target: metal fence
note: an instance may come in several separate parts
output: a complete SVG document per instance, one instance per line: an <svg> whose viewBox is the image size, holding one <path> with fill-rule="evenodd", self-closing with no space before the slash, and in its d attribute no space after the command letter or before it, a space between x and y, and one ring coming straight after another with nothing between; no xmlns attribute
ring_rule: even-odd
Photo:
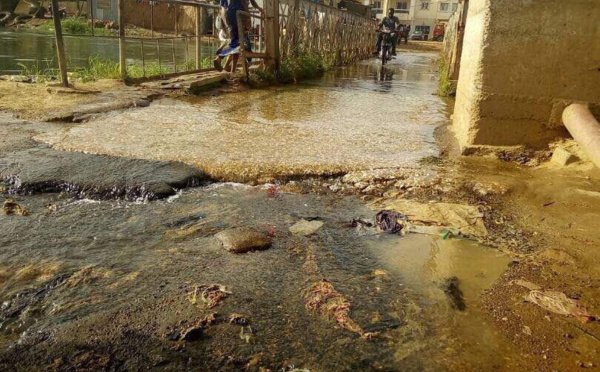
<svg viewBox="0 0 600 372"><path fill-rule="evenodd" d="M349 63L369 56L373 49L374 42L376 38L376 30L377 22L372 19L329 6L318 4L308 0L280 0L279 10L280 14L280 43L281 57L285 58L294 53L318 53L326 57L336 65Z"/></svg>
<svg viewBox="0 0 600 372"><path fill-rule="evenodd" d="M241 56L242 66L248 75L248 58L262 59L269 68L277 69L282 59L288 58L295 53L318 53L336 65L348 63L369 56L375 39L376 21L369 18L307 0L264 0L264 13L239 11L237 15L240 38L249 38L253 47L249 51L241 41ZM126 9L125 0L118 0L118 15L116 25L119 35L105 36L95 32L96 21L92 12L91 17L92 33L89 37L117 38L119 45L119 62L121 77L126 78L136 77L142 79L171 76L186 73L199 72L212 69L211 62L215 51L220 43L214 21L218 16L219 6L195 0L152 0L149 4L143 3L139 6L170 4L177 7L191 7L195 16L195 29L193 33L170 36L157 36L152 26L155 15L151 12L151 28L149 37L129 34L126 22L126 11L137 8L130 6ZM57 44L63 43L61 31L57 29ZM202 17L208 17L211 23L205 33L206 20ZM59 66L61 61L60 47L58 47ZM62 60L64 66L66 59L63 55Z"/></svg>

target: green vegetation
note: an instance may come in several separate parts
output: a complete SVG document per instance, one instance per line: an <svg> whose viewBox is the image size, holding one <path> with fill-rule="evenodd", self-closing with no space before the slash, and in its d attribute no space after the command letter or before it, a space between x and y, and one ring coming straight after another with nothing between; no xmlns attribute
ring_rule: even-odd
<svg viewBox="0 0 600 372"><path fill-rule="evenodd" d="M80 17L69 17L62 20L61 23L64 34L77 35L92 35L92 27L90 23L88 23L87 19ZM54 25L52 21L49 21L35 28L35 30L48 33L54 33ZM113 35L113 31L103 28L95 28L94 33L95 35L106 36Z"/></svg>
<svg viewBox="0 0 600 372"><path fill-rule="evenodd" d="M438 93L440 96L447 97L454 95L455 89L452 82L449 78L449 66L444 57L442 55L439 60L439 74Z"/></svg>
<svg viewBox="0 0 600 372"><path fill-rule="evenodd" d="M70 74L71 78L86 82L101 79L121 79L119 62L90 56L86 67L77 69ZM21 67L20 75L32 77L35 82L43 82L59 79L58 71L55 65L54 61L48 61L44 66L37 62L26 65L22 63L18 65ZM145 75L141 64L137 64L128 66L128 77L131 78L151 77L174 73L172 66L163 65L159 66L157 62L150 62L145 64ZM195 61L191 60L182 65L178 65L178 72L195 70ZM201 68L207 68L213 65L210 58L206 57L201 61Z"/></svg>
<svg viewBox="0 0 600 372"><path fill-rule="evenodd" d="M39 61L35 61L37 62L27 65L23 63L18 63L20 70L20 75L30 77L36 82L42 82L54 80L58 79L58 72L54 67L54 61L47 61L43 66Z"/></svg>
<svg viewBox="0 0 600 372"><path fill-rule="evenodd" d="M268 71L261 69L255 70L253 78L261 82L272 83L278 82L286 84L289 83L296 83L299 81L319 77L326 71L333 67L333 61L318 53L302 52L296 52L283 60L280 67L279 73L276 75Z"/></svg>

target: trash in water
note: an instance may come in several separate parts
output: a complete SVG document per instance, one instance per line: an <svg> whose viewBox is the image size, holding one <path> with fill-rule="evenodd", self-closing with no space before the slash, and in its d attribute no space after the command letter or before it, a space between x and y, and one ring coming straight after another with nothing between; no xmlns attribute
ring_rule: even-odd
<svg viewBox="0 0 600 372"><path fill-rule="evenodd" d="M389 210L383 210L376 214L376 222L378 227L385 232L391 234L396 234L400 233L403 228L403 225L399 223L399 220L406 221L406 216L396 212Z"/></svg>
<svg viewBox="0 0 600 372"><path fill-rule="evenodd" d="M483 221L483 215L477 206L448 203L422 203L410 200L398 199L377 202L374 206L394 211L401 211L407 213L411 226L417 226L458 230L463 235L479 237L487 236L487 230ZM433 233L434 236L440 233Z"/></svg>
<svg viewBox="0 0 600 372"><path fill-rule="evenodd" d="M249 319L246 315L237 313L232 313L231 315L230 313L228 320L230 324L238 325L242 326L246 326L250 323Z"/></svg>
<svg viewBox="0 0 600 372"><path fill-rule="evenodd" d="M463 294L459 286L459 280L456 276L446 279L443 285L443 290L445 294L449 297L451 306L455 309L462 311L466 310L466 305L464 301Z"/></svg>
<svg viewBox="0 0 600 372"><path fill-rule="evenodd" d="M344 296L337 291L329 281L324 279L313 284L309 290L305 298L305 308L311 311L316 311L330 319L334 319L341 327L358 334L365 339L370 339L377 334L365 331L349 316L351 304Z"/></svg>
<svg viewBox="0 0 600 372"><path fill-rule="evenodd" d="M526 301L533 303L548 311L562 315L570 315L587 322L596 320L595 316L590 315L586 308L580 304L578 300L568 298L563 292L551 291L531 290L525 297Z"/></svg>
<svg viewBox="0 0 600 372"><path fill-rule="evenodd" d="M195 286L191 293L189 295L189 299L192 304L197 304L198 294L202 302L206 304L208 308L213 308L229 295L233 293L228 291L224 285L217 284L213 284L211 285Z"/></svg>
<svg viewBox="0 0 600 372"><path fill-rule="evenodd" d="M349 223L349 227L360 227L358 226L372 227L374 226L372 222L366 220L361 218L357 218L359 219L351 219L353 220Z"/></svg>
<svg viewBox="0 0 600 372"><path fill-rule="evenodd" d="M244 340L246 343L250 343L254 342L254 333L253 329L249 326L245 327L246 326L242 326L240 330L240 339Z"/></svg>
<svg viewBox="0 0 600 372"><path fill-rule="evenodd" d="M19 204L13 199L11 198L7 198L4 202L3 208L6 215L12 215L27 216L29 213L27 209Z"/></svg>
<svg viewBox="0 0 600 372"><path fill-rule="evenodd" d="M267 196L270 198L275 198L279 196L279 190L277 186L277 185L272 184L267 187Z"/></svg>

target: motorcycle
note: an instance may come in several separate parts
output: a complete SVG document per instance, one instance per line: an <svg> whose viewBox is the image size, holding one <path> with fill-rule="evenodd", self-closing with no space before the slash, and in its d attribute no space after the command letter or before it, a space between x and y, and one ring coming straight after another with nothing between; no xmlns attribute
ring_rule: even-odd
<svg viewBox="0 0 600 372"><path fill-rule="evenodd" d="M392 59L392 55L393 41L396 35L396 33L384 27L380 32L382 33L382 41L380 53L380 57L383 65Z"/></svg>

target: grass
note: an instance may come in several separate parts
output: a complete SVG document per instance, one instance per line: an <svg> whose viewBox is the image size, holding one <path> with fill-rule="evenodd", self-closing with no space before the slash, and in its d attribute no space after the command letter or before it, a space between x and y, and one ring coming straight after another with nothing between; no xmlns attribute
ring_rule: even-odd
<svg viewBox="0 0 600 372"><path fill-rule="evenodd" d="M454 95L455 89L449 77L449 66L444 57L442 56L439 60L439 72L438 93L440 96L447 97Z"/></svg>
<svg viewBox="0 0 600 372"><path fill-rule="evenodd" d="M254 72L253 78L261 82L272 83L296 83L303 80L319 77L333 66L333 61L318 53L304 52L300 52L296 51L282 61L279 71L276 75L267 70L259 69Z"/></svg>
<svg viewBox="0 0 600 372"><path fill-rule="evenodd" d="M119 62L93 56L88 59L87 67L79 68L70 73L71 78L87 82L102 79L121 79ZM37 82L42 82L60 79L58 72L53 61L48 61L45 66L37 62L29 64L19 63L20 75L32 77ZM145 77L151 77L169 74L175 72L171 66L160 65L156 62L150 62L145 64ZM129 78L139 78L144 77L144 70L140 64L128 65L127 72ZM183 64L177 66L179 72L190 71L195 70L195 61L191 60ZM212 62L210 58L206 57L201 62L201 68L208 68L212 66Z"/></svg>
<svg viewBox="0 0 600 372"><path fill-rule="evenodd" d="M92 27L85 18L79 17L68 17L68 18L61 20L62 29L64 34L75 35L92 35ZM35 29L42 32L47 33L54 33L54 25L52 21L49 21L35 28ZM113 35L113 31L103 28L94 28L94 35L104 36Z"/></svg>
<svg viewBox="0 0 600 372"><path fill-rule="evenodd" d="M59 74L56 68L54 68L54 61L46 61L44 65L39 62L41 61L37 61L34 63L28 64L22 63L18 63L20 70L20 75L30 77L36 82L43 82L50 81L58 79Z"/></svg>

